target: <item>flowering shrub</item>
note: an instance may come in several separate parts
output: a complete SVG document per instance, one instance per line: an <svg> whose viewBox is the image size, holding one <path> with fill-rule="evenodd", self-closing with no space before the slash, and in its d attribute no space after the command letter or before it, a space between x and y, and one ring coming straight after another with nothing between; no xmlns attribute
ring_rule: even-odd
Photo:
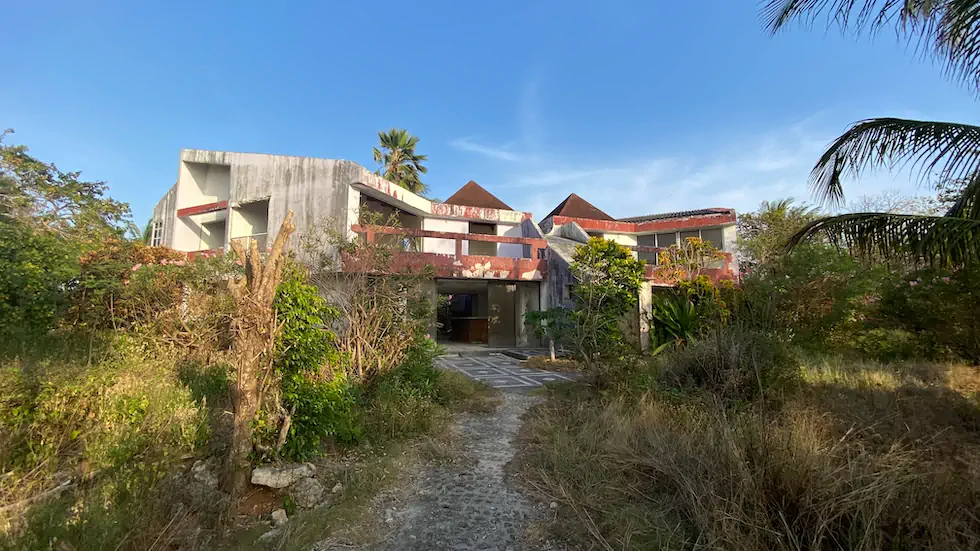
<svg viewBox="0 0 980 551"><path fill-rule="evenodd" d="M930 356L956 355L975 362L980 361L980 275L974 270L962 269L954 272L943 272L932 270L921 270L897 279L883 291L878 311L882 322L917 335Z"/></svg>

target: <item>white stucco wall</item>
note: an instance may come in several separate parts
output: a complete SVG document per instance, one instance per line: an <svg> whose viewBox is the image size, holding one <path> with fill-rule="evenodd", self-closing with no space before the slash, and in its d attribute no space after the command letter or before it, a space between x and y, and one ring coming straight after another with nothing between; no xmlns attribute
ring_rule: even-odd
<svg viewBox="0 0 980 551"><path fill-rule="evenodd" d="M629 247L633 247L637 245L637 240L635 235L611 233L602 234L604 239L610 240L622 245ZM632 251L633 258L638 258L638 254L636 251Z"/></svg>
<svg viewBox="0 0 980 551"><path fill-rule="evenodd" d="M734 224L723 228L723 233L724 251L732 253L731 268L734 273L739 273L738 259L738 255L734 254L737 250L737 225Z"/></svg>
<svg viewBox="0 0 980 551"><path fill-rule="evenodd" d="M504 257L519 258L523 257L523 245L519 244L513 244L499 243L497 249L497 256ZM498 236L518 237L522 237L522 230L520 224L498 224L496 227L496 232Z"/></svg>
<svg viewBox="0 0 980 551"><path fill-rule="evenodd" d="M457 233L468 233L469 229L469 222L464 220L449 220L429 218L423 219L423 230ZM455 255L455 240L432 238L423 238L423 252L452 255ZM462 247L464 255L468 254L468 242L463 240Z"/></svg>
<svg viewBox="0 0 980 551"><path fill-rule="evenodd" d="M230 238L235 238L267 233L268 229L268 202L264 201L260 201L252 203L247 203L231 209L230 216Z"/></svg>
<svg viewBox="0 0 980 551"><path fill-rule="evenodd" d="M630 247L637 245L637 241L635 235L622 234L610 233L603 234L603 238Z"/></svg>

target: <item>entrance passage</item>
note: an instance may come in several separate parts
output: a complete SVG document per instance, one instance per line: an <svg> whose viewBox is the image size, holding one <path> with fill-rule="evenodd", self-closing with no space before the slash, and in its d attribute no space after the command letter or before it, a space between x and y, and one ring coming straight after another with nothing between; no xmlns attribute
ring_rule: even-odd
<svg viewBox="0 0 980 551"><path fill-rule="evenodd" d="M524 316L526 312L540 310L540 284L536 282L454 279L436 279L436 288L438 295L438 341L448 344L453 343L493 348L508 348L518 346L536 346L540 344L531 332L525 327Z"/></svg>
<svg viewBox="0 0 980 551"><path fill-rule="evenodd" d="M436 287L439 297L438 304L439 308L438 317L438 341L486 345L489 341L489 305L487 281L475 280L437 280Z"/></svg>

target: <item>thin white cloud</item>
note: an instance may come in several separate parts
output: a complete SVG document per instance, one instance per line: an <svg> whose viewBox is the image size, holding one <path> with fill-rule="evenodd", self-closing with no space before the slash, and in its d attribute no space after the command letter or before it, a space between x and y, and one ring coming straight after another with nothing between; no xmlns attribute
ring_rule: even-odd
<svg viewBox="0 0 980 551"><path fill-rule="evenodd" d="M544 148L546 129L540 110L540 80L531 78L525 84L517 104L517 140L504 146L490 146L469 138L455 140L451 145L459 150L482 155L492 161L508 161L493 167L494 193L517 208L531 212L538 218L545 215L570 193L577 193L615 217L622 217L709 207L729 207L741 212L755 210L761 201L791 197L801 202L813 202L807 184L809 172L823 150L851 121L836 120L825 110L793 123L748 136L716 129L706 133L706 137L727 135L727 144L687 155L630 154L621 158L602 156L568 159ZM919 194L907 173L865 174L859 185L855 182L844 188L848 196L871 195L896 187L908 195ZM604 150L613 149L617 144L605 144Z"/></svg>
<svg viewBox="0 0 980 551"><path fill-rule="evenodd" d="M570 193L577 193L615 217L621 217L711 207L729 207L741 212L755 210L761 201L789 197L812 202L807 183L810 169L832 137L831 133L816 129L801 133L798 128L791 127L766 133L765 138L732 138L733 147L726 147L725 152L709 151L688 157L652 155L620 161L604 159L593 161L551 159L538 162L509 165L500 179L509 183L496 186L507 200L533 212L536 217L543 216ZM907 174L879 173L865 176L859 185L849 185L849 196L878 193L882 190L898 187L911 196L917 193Z"/></svg>
<svg viewBox="0 0 980 551"><path fill-rule="evenodd" d="M528 156L512 151L512 144L510 144L498 147L481 144L470 138L461 138L450 142L450 146L459 150L469 152L476 153L494 159L515 162L528 160Z"/></svg>

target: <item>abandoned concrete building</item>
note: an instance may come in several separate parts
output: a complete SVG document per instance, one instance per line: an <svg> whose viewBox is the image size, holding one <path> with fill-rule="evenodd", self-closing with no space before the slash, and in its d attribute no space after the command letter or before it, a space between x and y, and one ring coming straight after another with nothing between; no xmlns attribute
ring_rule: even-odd
<svg viewBox="0 0 980 551"><path fill-rule="evenodd" d="M182 149L177 181L153 209L151 243L194 254L214 254L228 249L231 240L256 241L262 250L271 244L289 209L293 211L297 234L292 238L294 248L308 229L316 225L370 241L387 237L405 244L395 261L396 269L427 265L435 269L430 295L445 297L438 339L500 348L536 345L534 334L523 323L524 313L570 304L571 258L575 248L595 235L626 245L649 264L637 314L640 344L646 342L644 312L649 309L652 286L658 285L654 269L658 250L694 235L711 242L725 253L725 259L711 269L713 278L733 278L737 271L732 254L735 241L735 211L720 208L615 219L572 193L538 224L529 213L515 210L471 180L441 204L404 190L351 161L274 155ZM366 223L370 212L378 219L398 219L398 227Z"/></svg>

